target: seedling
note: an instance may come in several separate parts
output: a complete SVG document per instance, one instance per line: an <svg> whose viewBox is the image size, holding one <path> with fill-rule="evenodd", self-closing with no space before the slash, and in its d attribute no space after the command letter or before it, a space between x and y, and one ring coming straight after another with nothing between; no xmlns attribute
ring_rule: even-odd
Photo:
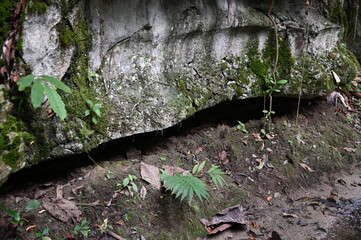
<svg viewBox="0 0 361 240"><path fill-rule="evenodd" d="M206 161L203 162L194 166L192 170L192 175L174 173L174 175L170 175L164 170L161 175L161 179L163 182L163 186L168 190L172 190L171 194L175 194L177 199L179 196L181 201L186 198L188 199L188 204L191 206L192 201L195 194L201 202L203 199L208 200L209 195L206 184L197 176L199 174L203 171ZM212 166L207 172L210 176L213 182L218 186L222 186L225 182L222 175L227 173L225 173L217 166Z"/></svg>
<svg viewBox="0 0 361 240"><path fill-rule="evenodd" d="M126 189L132 197L134 196L134 192L137 192L138 190L138 188L134 181L138 178L135 175L129 174L128 177L125 178L121 184L119 183L117 183L116 187L121 187Z"/></svg>
<svg viewBox="0 0 361 240"><path fill-rule="evenodd" d="M36 237L41 239L42 240L51 240L50 236L49 238L48 235L50 230L49 228L45 228L41 233L36 233L35 235Z"/></svg>
<svg viewBox="0 0 361 240"><path fill-rule="evenodd" d="M113 228L110 224L109 226L108 219L107 217L105 220L104 218L102 225L97 225L98 227L98 229L102 235L103 234L107 232L105 231L108 229L113 229Z"/></svg>
<svg viewBox="0 0 361 240"><path fill-rule="evenodd" d="M101 112L100 109L102 105L101 103L95 103L92 101L88 99L86 101L88 105L89 108L84 111L84 115L85 117L90 116L93 123L96 124L98 123L98 118L102 117L101 116Z"/></svg>
<svg viewBox="0 0 361 240"><path fill-rule="evenodd" d="M24 223L24 221L21 217L21 213L23 210L28 211L30 211L36 209L40 206L40 203L36 200L31 200L27 202L21 210L17 211L18 210L13 210L6 206L2 205L0 205L0 209L1 209L7 214L11 217L10 223L17 227L18 230L21 231L21 227Z"/></svg>
<svg viewBox="0 0 361 240"><path fill-rule="evenodd" d="M245 124L240 121L238 121L238 125L236 126L236 130L238 130L244 133L248 134L248 132L246 128Z"/></svg>
<svg viewBox="0 0 361 240"><path fill-rule="evenodd" d="M88 237L88 235L92 233L92 231L88 225L87 227L87 221L85 217L81 222L80 225L75 226L73 231L74 235L78 235L80 232L84 237Z"/></svg>

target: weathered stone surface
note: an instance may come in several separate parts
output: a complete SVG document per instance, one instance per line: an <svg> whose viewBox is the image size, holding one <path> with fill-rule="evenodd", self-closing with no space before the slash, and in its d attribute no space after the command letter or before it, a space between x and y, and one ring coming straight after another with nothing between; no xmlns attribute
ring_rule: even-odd
<svg viewBox="0 0 361 240"><path fill-rule="evenodd" d="M329 70L334 70L342 79L353 78L359 66L357 61L342 42L345 26L329 19L327 14L321 14L326 6L319 0L309 9L303 0L276 1L269 17L270 2L258 0L205 0L201 1L187 0L182 1L138 0L83 0L73 5L56 0L43 14L29 14L24 20L23 43L24 60L35 75L50 75L60 78L73 88L73 94L65 97L69 113L66 122L61 122L57 117L47 120L42 112L33 133L41 138L40 144L48 149L42 151L43 158L72 154L91 149L101 143L133 134L165 129L178 123L198 111L229 99L243 99L262 96L275 60L276 50L274 27L270 17L274 20L277 26L279 53L277 73L279 78L289 81L280 94L284 96L297 96L301 86L304 97L316 97L335 87ZM103 103L102 114L97 125L93 124L89 117L83 117L87 107L86 99Z"/></svg>

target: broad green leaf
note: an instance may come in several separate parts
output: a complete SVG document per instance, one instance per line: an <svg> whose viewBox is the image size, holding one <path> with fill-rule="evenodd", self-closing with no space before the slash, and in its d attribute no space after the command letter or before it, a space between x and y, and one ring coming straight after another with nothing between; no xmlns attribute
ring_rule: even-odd
<svg viewBox="0 0 361 240"><path fill-rule="evenodd" d="M48 86L44 85L45 93L48 98L50 105L54 112L63 120L66 118L67 114L65 107L65 105L60 96L56 91L57 90L52 89Z"/></svg>
<svg viewBox="0 0 361 240"><path fill-rule="evenodd" d="M91 100L87 99L86 101L90 107L93 107L94 104Z"/></svg>
<svg viewBox="0 0 361 240"><path fill-rule="evenodd" d="M32 83L35 77L34 75L26 75L28 76L21 77L17 83L19 87L18 90L20 91L24 91L25 88L31 86Z"/></svg>
<svg viewBox="0 0 361 240"><path fill-rule="evenodd" d="M198 170L197 172L201 172L203 169L205 165L206 161L204 161L199 165Z"/></svg>
<svg viewBox="0 0 361 240"><path fill-rule="evenodd" d="M45 228L42 233L43 235L47 235L49 233L50 229L49 228Z"/></svg>
<svg viewBox="0 0 361 240"><path fill-rule="evenodd" d="M13 210L9 212L9 214L16 222L20 222L20 212L15 210Z"/></svg>
<svg viewBox="0 0 361 240"><path fill-rule="evenodd" d="M123 184L122 182L123 187L126 187L129 183L129 181L130 183L129 178L125 178L123 181Z"/></svg>
<svg viewBox="0 0 361 240"><path fill-rule="evenodd" d="M281 80L277 81L277 84L285 84L289 81L285 80Z"/></svg>
<svg viewBox="0 0 361 240"><path fill-rule="evenodd" d="M98 104L95 104L92 108L92 110L95 112L93 113L97 113L95 114L100 117L101 115L100 109L97 107L95 106Z"/></svg>
<svg viewBox="0 0 361 240"><path fill-rule="evenodd" d="M47 237L42 237L42 240L53 240L51 238L46 236Z"/></svg>
<svg viewBox="0 0 361 240"><path fill-rule="evenodd" d="M31 200L27 202L24 207L24 210L32 210L36 209L40 207L40 205L39 201L35 200Z"/></svg>
<svg viewBox="0 0 361 240"><path fill-rule="evenodd" d="M279 89L274 89L275 92L281 92L281 90Z"/></svg>
<svg viewBox="0 0 361 240"><path fill-rule="evenodd" d="M31 102L34 108L35 108L39 107L42 101L44 94L44 88L41 82L41 80L37 79L35 79L31 91L31 97L30 95Z"/></svg>
<svg viewBox="0 0 361 240"><path fill-rule="evenodd" d="M92 122L95 124L99 123L98 122L95 116L92 116Z"/></svg>
<svg viewBox="0 0 361 240"><path fill-rule="evenodd" d="M88 109L84 111L84 116L86 117L90 114L90 110Z"/></svg>
<svg viewBox="0 0 361 240"><path fill-rule="evenodd" d="M52 84L53 85L57 88L63 90L64 92L71 93L71 89L66 85L58 79L56 78L44 75L40 77L41 80Z"/></svg>

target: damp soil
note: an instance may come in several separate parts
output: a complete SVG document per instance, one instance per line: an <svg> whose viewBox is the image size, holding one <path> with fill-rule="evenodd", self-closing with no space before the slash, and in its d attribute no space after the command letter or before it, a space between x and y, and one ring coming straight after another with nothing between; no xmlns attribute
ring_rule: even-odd
<svg viewBox="0 0 361 240"><path fill-rule="evenodd" d="M283 111L283 115L274 117L270 126L255 113L247 114L253 117L247 119L243 114L211 121L202 121L167 132L161 132L143 137L132 137L125 141L116 141L102 147L88 155L84 154L65 159L56 159L31 169L22 171L10 178L7 184L0 189L0 204L19 211L29 199L37 199L42 206L35 211L22 212L23 224L20 231L14 228L5 212L0 211L0 239L36 239L35 235L48 227L50 239L122 239L173 239L360 239L360 229L356 227L360 222L361 170L360 109L351 112L319 101L306 101L297 120L293 111ZM191 205L177 198L168 191L155 189L147 182L141 179L140 166L142 162L161 168L168 166L191 170L194 165L206 161L205 170L216 164L225 172L226 185L218 188L206 174L198 174L199 178L207 183L210 199L201 201L195 198ZM242 206L246 225L236 226L211 236L199 220L203 218L208 219L223 209L238 204ZM60 200L73 206L62 213L66 220L43 208L48 203ZM138 189L133 196L119 186L130 174L138 177L134 182ZM83 218L88 221L84 224L90 228L86 237L80 232L73 232ZM106 221L112 226L106 229L118 236L100 232L99 226ZM237 118L245 124L244 128L237 122ZM285 107L295 109L293 104Z"/></svg>

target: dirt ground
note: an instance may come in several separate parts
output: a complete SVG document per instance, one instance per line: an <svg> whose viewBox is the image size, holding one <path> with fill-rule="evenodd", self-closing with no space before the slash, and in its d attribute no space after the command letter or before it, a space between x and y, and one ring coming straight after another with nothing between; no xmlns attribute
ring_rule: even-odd
<svg viewBox="0 0 361 240"><path fill-rule="evenodd" d="M43 239L34 235L49 229L47 236L53 239L232 239L353 239L360 239L360 229L355 229L349 224L350 220L358 222L359 218L350 218L350 214L359 210L361 191L361 156L360 109L356 107L353 111L337 108L325 102L309 102L303 107L297 123L294 112L274 118L270 129L264 120L250 120L243 125L228 121L203 124L161 137L149 138L140 143L128 144L125 151L113 149L124 149L121 142L112 144L113 152L109 153L107 148L88 157L95 161L90 165L58 171L54 168L33 173L33 177L10 182L0 190L0 204L19 211L28 200L35 199L42 205L34 211L21 211L22 232L15 228L7 214L0 210L0 239ZM191 205L176 198L163 188L157 191L149 181L142 180L141 168L142 162L158 168L177 167L191 171L194 165L206 161L205 170L216 164L225 172L226 185L218 188L204 172L197 176L208 184L209 199L202 202L195 198ZM221 210L236 205L241 206L242 214L238 216L246 224L234 224L231 228L215 234L209 234L199 219L209 219ZM134 195L119 185L130 175L138 177L133 181L139 191L133 189ZM348 236L339 237L339 232L349 232ZM99 227L108 224L104 231ZM77 156L69 161L77 162Z"/></svg>

